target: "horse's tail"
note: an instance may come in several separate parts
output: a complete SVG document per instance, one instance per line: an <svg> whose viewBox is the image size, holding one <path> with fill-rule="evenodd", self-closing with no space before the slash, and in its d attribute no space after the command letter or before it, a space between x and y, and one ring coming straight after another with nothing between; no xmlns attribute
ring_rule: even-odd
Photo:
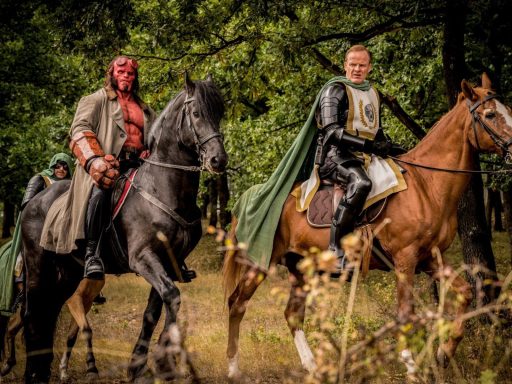
<svg viewBox="0 0 512 384"><path fill-rule="evenodd" d="M231 223L231 227L228 238L227 248L224 259L223 270L223 277L224 297L226 302L227 298L232 294L240 280L242 270L244 269L243 265L236 261L240 252L237 248L236 232L237 220L234 216Z"/></svg>

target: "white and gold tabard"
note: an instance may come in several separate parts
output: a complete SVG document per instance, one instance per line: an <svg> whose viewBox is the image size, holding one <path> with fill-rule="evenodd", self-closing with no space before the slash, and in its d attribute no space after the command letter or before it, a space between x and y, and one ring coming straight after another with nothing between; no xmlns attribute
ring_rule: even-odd
<svg viewBox="0 0 512 384"><path fill-rule="evenodd" d="M379 106L380 104L378 94L372 86L369 91L364 91L353 88L347 85L346 88L349 101L349 112L346 127L347 132L353 135L365 138L374 139L375 136L379 128Z"/></svg>

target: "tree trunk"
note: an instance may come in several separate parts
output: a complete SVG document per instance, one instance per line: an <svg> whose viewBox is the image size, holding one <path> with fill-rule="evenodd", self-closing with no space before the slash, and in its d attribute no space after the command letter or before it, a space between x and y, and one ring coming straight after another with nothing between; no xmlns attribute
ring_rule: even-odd
<svg viewBox="0 0 512 384"><path fill-rule="evenodd" d="M3 212L2 235L2 239L9 238L11 235L10 229L15 223L14 217L15 213L15 209L14 205L9 203L10 202L4 202L3 208Z"/></svg>
<svg viewBox="0 0 512 384"><path fill-rule="evenodd" d="M227 172L225 172L218 177L218 187L219 209L219 215L220 225L223 230L227 230L226 229L228 225L231 221L231 212L227 209L227 205L230 197L230 195Z"/></svg>
<svg viewBox="0 0 512 384"><path fill-rule="evenodd" d="M488 229L492 228L492 212L493 208L491 188L487 188L484 192L485 210L485 217L488 228ZM488 231L491 238L492 240L492 231Z"/></svg>
<svg viewBox="0 0 512 384"><path fill-rule="evenodd" d="M475 273L467 273L467 277L472 287L477 306L489 303L498 295L493 286L484 284L485 279L497 280L496 267L490 240L489 231L485 223L485 211L483 205L483 184L480 176L476 175L472 177L470 185L459 203L458 210L458 231L461 242L464 259L464 263L469 267L469 271L476 269Z"/></svg>
<svg viewBox="0 0 512 384"><path fill-rule="evenodd" d="M505 221L505 225L507 232L509 236L510 252L510 267L512 267L512 211L512 189L503 192L503 201Z"/></svg>
<svg viewBox="0 0 512 384"><path fill-rule="evenodd" d="M503 206L501 197L501 193L498 189L492 192L495 196L494 201L494 230L500 232L504 231L503 223L502 218Z"/></svg>
<svg viewBox="0 0 512 384"><path fill-rule="evenodd" d="M213 176L209 184L208 192L209 196L210 206L210 211L209 226L216 228L218 220L217 212L218 204L218 185L217 176Z"/></svg>
<svg viewBox="0 0 512 384"><path fill-rule="evenodd" d="M503 208L501 200L501 195L500 191L491 188L487 188L487 195L485 207L485 211L486 221L489 229L494 228L495 231L504 231L502 220L502 216ZM493 212L494 214L494 227L493 224ZM492 231L490 231L491 239L492 237Z"/></svg>
<svg viewBox="0 0 512 384"><path fill-rule="evenodd" d="M209 226L216 228L219 222L221 228L225 230L227 226L231 221L231 213L227 208L230 195L227 173L224 173L220 175L215 175L206 180L205 183L207 191L203 198L203 204L202 208L204 213L203 217L206 217L206 211L209 211Z"/></svg>
<svg viewBox="0 0 512 384"><path fill-rule="evenodd" d="M482 287L483 278L489 277L496 280L496 268L490 240L489 231L486 225L483 195L483 183L480 175L474 175L468 188L460 200L458 210L458 219L459 223L458 232L461 240L464 263L471 267L477 266L486 271L479 272L474 276L468 273L468 279L471 285L478 304L486 303L492 300L495 292L489 287ZM467 0L447 0L444 28L444 39L442 53L444 74L448 100L451 108L455 105L460 88L461 81L466 75L466 70L464 52L464 36L468 4ZM475 163L479 165L478 157L475 155Z"/></svg>

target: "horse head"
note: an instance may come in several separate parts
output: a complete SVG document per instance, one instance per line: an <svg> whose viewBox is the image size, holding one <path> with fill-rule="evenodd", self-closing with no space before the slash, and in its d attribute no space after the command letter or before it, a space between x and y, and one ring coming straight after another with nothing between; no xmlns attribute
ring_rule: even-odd
<svg viewBox="0 0 512 384"><path fill-rule="evenodd" d="M220 121L224 112L224 106L222 96L209 75L205 81L191 81L185 73L185 98L183 102L181 124L178 132L180 144L195 152L199 158L200 164L209 171L213 173L220 173L224 171L227 163L227 156L223 144L223 139L219 129Z"/></svg>
<svg viewBox="0 0 512 384"><path fill-rule="evenodd" d="M186 74L184 89L172 100L168 104L164 110L152 125L148 139L149 148L152 155L144 161L148 163L168 168L177 168L190 171L197 171L205 169L213 173L220 173L224 171L227 163L227 155L224 148L223 139L219 128L221 119L224 113L224 105L222 96L209 75L205 81L191 81Z"/></svg>
<svg viewBox="0 0 512 384"><path fill-rule="evenodd" d="M473 87L464 79L461 84L462 92L459 98L459 102L465 101L469 110L471 117L469 140L474 148L478 151L484 151L497 153L504 157L507 163L512 163L512 153L510 147L512 144L512 112L510 108L499 101L498 96L492 89L492 85L488 76L484 73L482 76L482 87Z"/></svg>

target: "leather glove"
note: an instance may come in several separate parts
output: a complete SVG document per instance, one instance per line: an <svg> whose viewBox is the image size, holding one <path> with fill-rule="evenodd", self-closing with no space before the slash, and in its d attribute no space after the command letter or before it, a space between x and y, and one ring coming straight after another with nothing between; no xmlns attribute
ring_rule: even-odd
<svg viewBox="0 0 512 384"><path fill-rule="evenodd" d="M388 156L393 146L394 145L390 142L386 140L382 140L378 141L374 141L373 143L373 147L371 152L379 156L384 157Z"/></svg>
<svg viewBox="0 0 512 384"><path fill-rule="evenodd" d="M403 154L407 152L407 150L397 144L392 144L391 151L390 149L389 155L392 156L397 156Z"/></svg>
<svg viewBox="0 0 512 384"><path fill-rule="evenodd" d="M99 188L103 189L107 189L112 188L116 180L119 176L119 162L113 155L107 155L103 157L97 157L92 159L88 167L88 172L92 177L94 182Z"/></svg>

